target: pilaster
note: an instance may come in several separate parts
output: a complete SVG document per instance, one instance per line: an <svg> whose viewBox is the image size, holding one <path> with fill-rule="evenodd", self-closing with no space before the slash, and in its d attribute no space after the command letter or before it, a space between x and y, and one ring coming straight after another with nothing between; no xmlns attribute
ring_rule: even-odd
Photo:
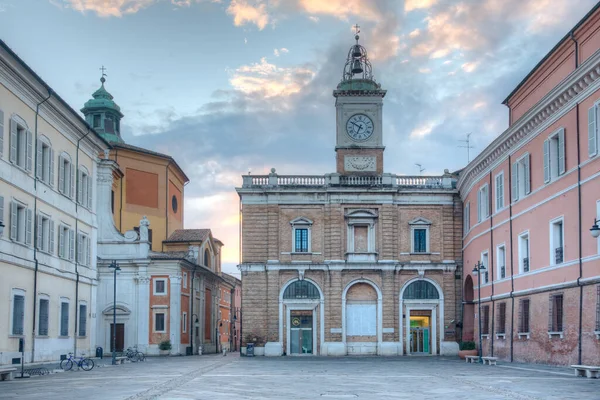
<svg viewBox="0 0 600 400"><path fill-rule="evenodd" d="M169 315L170 327L170 338L172 345L171 354L180 354L181 335L180 333L181 319L181 308L180 304L181 298L181 275L169 275L170 287L170 311Z"/></svg>

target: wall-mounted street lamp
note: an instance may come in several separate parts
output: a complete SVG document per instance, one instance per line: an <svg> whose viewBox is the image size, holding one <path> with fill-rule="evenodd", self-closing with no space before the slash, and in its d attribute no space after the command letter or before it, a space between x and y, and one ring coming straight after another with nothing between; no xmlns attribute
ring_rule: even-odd
<svg viewBox="0 0 600 400"><path fill-rule="evenodd" d="M479 359L479 363L482 363L482 337L481 314L481 274L486 272L487 270L484 264L479 261L478 260L472 271L474 275L478 275L478 312L479 334L479 353L478 351Z"/></svg>
<svg viewBox="0 0 600 400"><path fill-rule="evenodd" d="M112 365L116 365L116 277L117 271L121 270L116 261L117 260L113 260L109 267L109 268L113 269L114 277L114 287L113 310L113 319L112 340Z"/></svg>
<svg viewBox="0 0 600 400"><path fill-rule="evenodd" d="M591 235L595 238L598 238L600 235L600 228L598 225L599 222L600 224L600 219L594 219L594 223L591 229L590 230ZM1 233L1 229L0 231Z"/></svg>

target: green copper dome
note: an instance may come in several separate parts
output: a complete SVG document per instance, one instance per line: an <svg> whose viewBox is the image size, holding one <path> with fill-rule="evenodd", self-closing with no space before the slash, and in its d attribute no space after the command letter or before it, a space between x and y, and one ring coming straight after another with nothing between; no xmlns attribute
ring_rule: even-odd
<svg viewBox="0 0 600 400"><path fill-rule="evenodd" d="M84 105L84 108L81 110L85 115L87 110L96 109L110 109L116 111L121 117L123 116L120 111L120 108L113 100L114 97L106 90L104 86L105 78L101 78L101 87L92 94L93 99L88 100Z"/></svg>
<svg viewBox="0 0 600 400"><path fill-rule="evenodd" d="M110 142L123 143L120 133L120 121L123 117L119 106L113 100L113 96L105 89L104 84L106 80L103 75L101 79L101 87L92 94L93 98L87 101L81 111L85 116L87 122L105 139Z"/></svg>

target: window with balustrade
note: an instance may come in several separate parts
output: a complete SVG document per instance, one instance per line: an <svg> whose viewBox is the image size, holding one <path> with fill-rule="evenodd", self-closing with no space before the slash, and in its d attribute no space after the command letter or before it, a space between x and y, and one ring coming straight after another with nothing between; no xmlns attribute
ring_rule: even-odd
<svg viewBox="0 0 600 400"><path fill-rule="evenodd" d="M564 262L564 222L562 217L550 221L550 265L555 265L560 264Z"/></svg>
<svg viewBox="0 0 600 400"><path fill-rule="evenodd" d="M530 248L529 233L525 232L519 235L518 245L519 263L519 269L520 273L525 273L530 271L531 260L530 259Z"/></svg>

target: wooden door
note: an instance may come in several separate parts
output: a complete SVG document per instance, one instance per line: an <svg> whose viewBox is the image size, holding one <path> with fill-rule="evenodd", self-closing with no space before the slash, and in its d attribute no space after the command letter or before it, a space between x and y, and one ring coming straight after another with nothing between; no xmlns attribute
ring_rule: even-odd
<svg viewBox="0 0 600 400"><path fill-rule="evenodd" d="M115 343L116 351L119 352L123 352L124 350L124 324L122 323L117 323L116 326L116 334ZM110 346L112 352L112 342L113 328L113 324L110 324L110 341L111 345Z"/></svg>

